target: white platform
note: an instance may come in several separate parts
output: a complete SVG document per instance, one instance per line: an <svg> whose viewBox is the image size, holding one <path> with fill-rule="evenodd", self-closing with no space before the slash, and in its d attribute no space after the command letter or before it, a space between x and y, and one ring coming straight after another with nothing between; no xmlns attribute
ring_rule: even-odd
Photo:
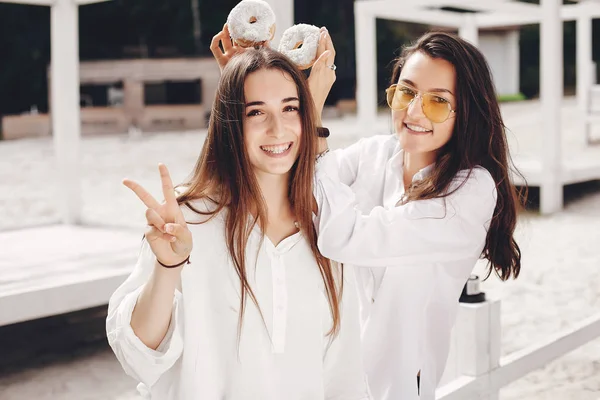
<svg viewBox="0 0 600 400"><path fill-rule="evenodd" d="M56 225L12 231L0 232L0 326L49 316L107 304L109 297L130 272L134 265L141 239L141 234L123 230Z"/></svg>

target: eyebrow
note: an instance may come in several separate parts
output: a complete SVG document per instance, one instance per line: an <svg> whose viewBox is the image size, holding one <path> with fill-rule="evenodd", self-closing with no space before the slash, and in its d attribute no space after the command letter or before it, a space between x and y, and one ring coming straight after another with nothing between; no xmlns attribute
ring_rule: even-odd
<svg viewBox="0 0 600 400"><path fill-rule="evenodd" d="M265 102L261 101L255 101L247 103L246 102L245 107L265 105ZM300 102L299 101L299 98L295 97L286 97L288 98L284 98L281 102L282 104L291 102L296 101Z"/></svg>
<svg viewBox="0 0 600 400"><path fill-rule="evenodd" d="M450 90L442 88L435 88L427 90L427 92L434 93L448 93L454 96L454 95ZM416 84L415 83L408 79L402 79L403 82L408 84L409 85L415 87L413 88L417 88Z"/></svg>

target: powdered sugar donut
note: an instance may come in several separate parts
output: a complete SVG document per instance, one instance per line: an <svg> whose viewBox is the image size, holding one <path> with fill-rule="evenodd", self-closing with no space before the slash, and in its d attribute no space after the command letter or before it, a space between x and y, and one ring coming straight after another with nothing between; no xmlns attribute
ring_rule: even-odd
<svg viewBox="0 0 600 400"><path fill-rule="evenodd" d="M227 23L231 37L240 47L256 47L273 38L275 31L275 22L276 18L272 9L268 3L262 0L243 0L230 11L228 18Z"/></svg>
<svg viewBox="0 0 600 400"><path fill-rule="evenodd" d="M279 47L279 51L289 57L301 69L306 69L312 66L316 59L320 34L320 28L312 25L304 24L297 24L287 29L283 34Z"/></svg>

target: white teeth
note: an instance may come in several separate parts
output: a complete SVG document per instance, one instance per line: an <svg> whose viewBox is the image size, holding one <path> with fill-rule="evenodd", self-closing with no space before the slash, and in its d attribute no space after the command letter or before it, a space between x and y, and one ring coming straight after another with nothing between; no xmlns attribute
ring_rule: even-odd
<svg viewBox="0 0 600 400"><path fill-rule="evenodd" d="M421 132L429 132L430 130L424 128L419 126L410 124L406 124L406 126L410 129L414 131Z"/></svg>
<svg viewBox="0 0 600 400"><path fill-rule="evenodd" d="M260 148L264 151L275 154L279 154L283 153L289 149L293 143L289 143L284 145L270 146L260 146Z"/></svg>

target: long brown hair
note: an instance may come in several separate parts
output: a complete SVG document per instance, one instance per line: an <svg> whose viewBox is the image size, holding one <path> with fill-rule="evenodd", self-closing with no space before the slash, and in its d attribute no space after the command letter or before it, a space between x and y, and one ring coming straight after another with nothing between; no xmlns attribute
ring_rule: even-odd
<svg viewBox="0 0 600 400"><path fill-rule="evenodd" d="M470 174L474 167L480 166L488 170L496 183L498 197L492 220L487 235L482 257L488 260L488 277L493 271L503 280L519 276L521 265L521 251L514 238L518 212L522 205L523 199L511 182L510 171L519 174L510 158L504 125L489 66L481 52L470 43L452 34L436 32L424 34L414 45L404 48L399 58L395 62L391 82L397 83L404 64L411 55L420 52L432 58L446 60L454 66L456 73L456 82L457 114L452 136L448 143L440 149L432 174L425 180L409 190L406 201L445 197L453 192L448 189L460 170L468 170Z"/></svg>
<svg viewBox="0 0 600 400"><path fill-rule="evenodd" d="M337 264L333 264L318 251L317 236L312 220L314 201L312 186L317 145L316 127L314 107L305 78L292 62L279 52L265 48L249 50L232 58L224 70L219 83L209 123L208 134L191 179L182 185L186 189L178 198L179 204L185 204L198 214L207 214L192 207L191 201L201 199L209 200L217 206L210 213L213 217L226 208L226 237L228 249L240 280L240 303L238 335L241 331L247 296L260 308L247 277L245 251L251 231L256 223L264 230L267 225L266 205L245 149L242 122L245 110L244 82L249 74L262 69L279 70L289 75L296 85L300 104L300 113L303 132L300 139L298 157L292 168L288 195L291 206L303 235L307 240L318 264L328 298L333 324L328 334L336 335L340 326L340 301L343 288L343 272L337 270Z"/></svg>

